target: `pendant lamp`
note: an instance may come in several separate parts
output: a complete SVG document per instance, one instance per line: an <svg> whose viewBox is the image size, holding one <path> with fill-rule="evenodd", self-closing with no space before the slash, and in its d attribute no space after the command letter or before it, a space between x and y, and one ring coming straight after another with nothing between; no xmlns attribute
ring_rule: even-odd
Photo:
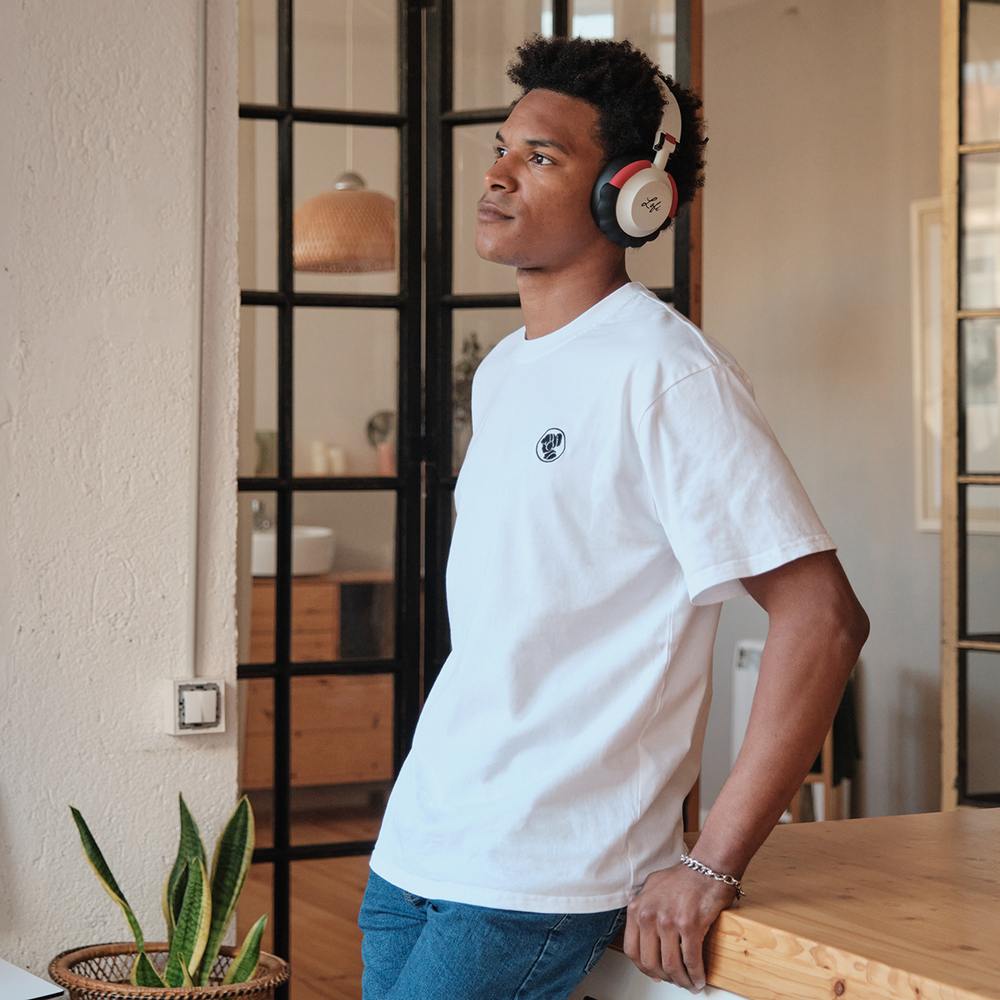
<svg viewBox="0 0 1000 1000"><path fill-rule="evenodd" d="M301 271L332 273L355 273L392 270L395 266L396 250L395 226L396 210L395 201L386 195L366 188L363 179L356 173L349 171L337 178L334 189L307 200L295 210L293 218L294 240L293 253L294 267Z"/></svg>
<svg viewBox="0 0 1000 1000"><path fill-rule="evenodd" d="M353 171L353 126L348 126L346 137L347 171L337 178L333 190L308 199L295 210L293 216L293 263L296 270L327 273L356 273L394 270L396 264L395 201L387 195L367 189L361 176ZM353 0L348 0L346 11L346 56L345 63L347 107L353 109Z"/></svg>

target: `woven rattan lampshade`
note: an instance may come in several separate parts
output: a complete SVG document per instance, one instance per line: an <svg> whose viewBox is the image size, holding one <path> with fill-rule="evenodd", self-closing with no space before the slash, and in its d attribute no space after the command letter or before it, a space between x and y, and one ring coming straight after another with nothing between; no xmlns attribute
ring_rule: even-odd
<svg viewBox="0 0 1000 1000"><path fill-rule="evenodd" d="M294 233L293 259L295 269L302 271L332 273L354 273L393 270L395 266L396 252L395 226L396 208L394 200L386 195L366 189L363 181L356 173L348 172L337 179L335 189L307 200L295 210L293 219Z"/></svg>

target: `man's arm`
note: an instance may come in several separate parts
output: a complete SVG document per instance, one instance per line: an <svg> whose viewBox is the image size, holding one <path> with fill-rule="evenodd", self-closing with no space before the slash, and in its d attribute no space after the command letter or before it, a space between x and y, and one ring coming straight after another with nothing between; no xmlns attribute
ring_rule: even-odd
<svg viewBox="0 0 1000 1000"><path fill-rule="evenodd" d="M845 684L868 634L869 623L834 552L824 552L804 557L774 570L742 581L750 594L769 614L769 628L746 736L732 772L707 817L692 857L715 871L741 878L752 856L770 833L814 762L835 715ZM628 908L624 950L645 974L698 992L706 984L702 942L720 912L733 902L734 888L679 864L651 874Z"/></svg>

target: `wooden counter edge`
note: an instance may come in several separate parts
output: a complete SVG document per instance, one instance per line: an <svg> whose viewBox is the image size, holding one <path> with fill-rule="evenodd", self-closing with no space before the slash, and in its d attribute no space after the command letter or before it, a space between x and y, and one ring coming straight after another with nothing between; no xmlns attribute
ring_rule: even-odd
<svg viewBox="0 0 1000 1000"><path fill-rule="evenodd" d="M793 997L797 1000L891 1000L993 1000L992 996L952 986L784 931L743 915L737 909L724 911L706 938L706 963L708 984L732 991L751 1000L774 1000L779 997Z"/></svg>

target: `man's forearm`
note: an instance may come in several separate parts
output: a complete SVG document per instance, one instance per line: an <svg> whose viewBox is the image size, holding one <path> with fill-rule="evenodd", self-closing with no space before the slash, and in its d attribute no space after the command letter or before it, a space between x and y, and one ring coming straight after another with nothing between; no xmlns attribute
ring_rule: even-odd
<svg viewBox="0 0 1000 1000"><path fill-rule="evenodd" d="M833 553L819 553L744 582L748 591L768 613L770 625L746 737L734 768L712 808L692 856L718 873L740 878L753 855L766 838L812 765L832 722L846 681L868 634L868 621ZM736 895L733 887L680 864L651 874L629 907L625 938L625 951L647 975L698 991L705 985L703 942L709 927Z"/></svg>
<svg viewBox="0 0 1000 1000"><path fill-rule="evenodd" d="M781 579L754 578L744 581L748 590L769 613L770 622L747 733L735 765L706 820L696 851L698 860L718 870L741 877L750 859L770 832L811 768L833 721L847 679L868 634L868 621L833 554L821 554L790 565Z"/></svg>

